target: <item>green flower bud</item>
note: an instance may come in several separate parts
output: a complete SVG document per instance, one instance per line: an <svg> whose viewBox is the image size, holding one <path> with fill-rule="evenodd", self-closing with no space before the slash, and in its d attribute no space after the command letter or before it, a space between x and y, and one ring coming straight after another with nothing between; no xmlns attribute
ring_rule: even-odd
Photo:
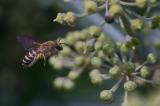
<svg viewBox="0 0 160 106"><path fill-rule="evenodd" d="M131 21L131 27L133 31L138 31L142 29L143 25L142 21L139 19L134 19L132 20Z"/></svg>
<svg viewBox="0 0 160 106"><path fill-rule="evenodd" d="M147 0L137 0L135 1L137 6L140 8L142 8L146 6L147 2Z"/></svg>
<svg viewBox="0 0 160 106"><path fill-rule="evenodd" d="M135 50L135 47L139 45L139 40L137 38L133 38L131 37L126 43L127 48Z"/></svg>
<svg viewBox="0 0 160 106"><path fill-rule="evenodd" d="M73 70L68 73L68 78L72 80L76 80L78 77L79 79L79 77L81 73L82 72L75 70Z"/></svg>
<svg viewBox="0 0 160 106"><path fill-rule="evenodd" d="M148 54L147 58L147 62L151 64L155 64L156 63L158 59L157 60L157 56L152 53L151 53L149 54Z"/></svg>
<svg viewBox="0 0 160 106"><path fill-rule="evenodd" d="M95 26L91 26L90 28L89 26L89 31L90 35L96 38L98 38L101 34L101 29L99 27Z"/></svg>
<svg viewBox="0 0 160 106"><path fill-rule="evenodd" d="M84 52L84 47L85 43L81 41L79 41L74 44L76 45L74 45L77 52L82 53Z"/></svg>
<svg viewBox="0 0 160 106"><path fill-rule="evenodd" d="M129 48L126 48L128 47L124 44L121 44L120 49L121 52L124 53L128 53L129 52Z"/></svg>
<svg viewBox="0 0 160 106"><path fill-rule="evenodd" d="M63 51L61 51L61 54L64 56L69 56L71 53L71 49L69 47L65 46L63 46Z"/></svg>
<svg viewBox="0 0 160 106"><path fill-rule="evenodd" d="M114 51L114 47L113 46L109 44L105 44L102 49L104 54L108 55L112 55Z"/></svg>
<svg viewBox="0 0 160 106"><path fill-rule="evenodd" d="M70 45L74 45L77 41L77 38L73 35L70 33L66 36L66 43Z"/></svg>
<svg viewBox="0 0 160 106"><path fill-rule="evenodd" d="M131 62L128 62L124 64L124 70L126 74L129 74L135 71L136 65L135 64Z"/></svg>
<svg viewBox="0 0 160 106"><path fill-rule="evenodd" d="M110 67L109 74L114 78L119 78L121 74L121 70L119 66L115 66L111 68Z"/></svg>
<svg viewBox="0 0 160 106"><path fill-rule="evenodd" d="M91 60L91 63L94 67L98 68L102 65L102 61L101 58L97 57L93 57Z"/></svg>
<svg viewBox="0 0 160 106"><path fill-rule="evenodd" d="M64 19L63 21L65 14L66 13L58 13L56 19L52 20L55 22L59 22L57 23L63 24L64 23Z"/></svg>
<svg viewBox="0 0 160 106"><path fill-rule="evenodd" d="M79 35L82 40L86 40L90 37L90 33L89 35L88 30L84 29L86 30L82 30L80 33L80 35Z"/></svg>
<svg viewBox="0 0 160 106"><path fill-rule="evenodd" d="M96 75L93 77L91 77L91 80L92 84L97 85L101 85L103 81L103 79L100 75Z"/></svg>
<svg viewBox="0 0 160 106"><path fill-rule="evenodd" d="M73 25L74 24L76 19L76 15L72 12L67 12L64 18L64 21L69 25Z"/></svg>
<svg viewBox="0 0 160 106"><path fill-rule="evenodd" d="M49 63L57 70L59 70L63 68L63 66L62 61L57 58L53 57L52 56L49 60Z"/></svg>
<svg viewBox="0 0 160 106"><path fill-rule="evenodd" d="M94 1L89 0L84 2L84 6L85 12L90 13L96 12L98 8L97 3Z"/></svg>
<svg viewBox="0 0 160 106"><path fill-rule="evenodd" d="M86 42L84 46L84 50L83 53L86 54L86 53L94 51L94 49L93 42Z"/></svg>
<svg viewBox="0 0 160 106"><path fill-rule="evenodd" d="M110 4L112 5L115 4L119 4L120 1L118 0L110 0Z"/></svg>
<svg viewBox="0 0 160 106"><path fill-rule="evenodd" d="M124 83L124 89L129 92L133 91L137 88L137 84L135 82L131 81L128 81Z"/></svg>
<svg viewBox="0 0 160 106"><path fill-rule="evenodd" d="M89 76L92 77L96 76L98 74L99 75L100 74L99 70L95 69L91 71L90 70Z"/></svg>
<svg viewBox="0 0 160 106"><path fill-rule="evenodd" d="M98 53L98 57L103 58L105 57L105 55L101 49Z"/></svg>
<svg viewBox="0 0 160 106"><path fill-rule="evenodd" d="M149 3L153 4L151 5L156 5L157 4L157 0L149 0Z"/></svg>
<svg viewBox="0 0 160 106"><path fill-rule="evenodd" d="M147 78L151 77L152 73L153 72L149 69L150 68L145 66L143 67L142 67L140 71L140 75L145 78Z"/></svg>
<svg viewBox="0 0 160 106"><path fill-rule="evenodd" d="M63 87L63 82L64 78L60 77L56 78L53 82L53 85L58 89L62 89Z"/></svg>
<svg viewBox="0 0 160 106"><path fill-rule="evenodd" d="M72 32L68 32L70 33L66 36L70 35L74 36L74 37L77 41L81 39L80 35L82 34L78 31L74 31Z"/></svg>
<svg viewBox="0 0 160 106"><path fill-rule="evenodd" d="M111 58L111 62L114 64L118 64L119 62L119 58L112 56Z"/></svg>
<svg viewBox="0 0 160 106"><path fill-rule="evenodd" d="M156 48L156 49L160 50L160 41L156 41L154 44Z"/></svg>
<svg viewBox="0 0 160 106"><path fill-rule="evenodd" d="M83 65L85 61L85 57L83 56L77 56L74 60L75 65L78 66L82 66Z"/></svg>
<svg viewBox="0 0 160 106"><path fill-rule="evenodd" d="M122 15L123 11L122 7L120 7L122 6L118 4L114 4L112 5L111 5L109 9L109 14L110 12L111 17L118 17Z"/></svg>
<svg viewBox="0 0 160 106"><path fill-rule="evenodd" d="M92 84L97 85L98 85L102 84L103 80L103 78L102 78L100 73L97 69L93 69L95 70L91 71L89 75L91 80Z"/></svg>
<svg viewBox="0 0 160 106"><path fill-rule="evenodd" d="M99 37L98 40L100 42L107 42L109 40L107 39L112 40L110 39L109 38L109 37L104 33L102 32Z"/></svg>
<svg viewBox="0 0 160 106"><path fill-rule="evenodd" d="M155 16L152 21L151 26L152 29L160 28L160 16Z"/></svg>
<svg viewBox="0 0 160 106"><path fill-rule="evenodd" d="M111 103L113 100L113 93L109 90L104 90L100 92L100 99L105 102L107 103Z"/></svg>
<svg viewBox="0 0 160 106"><path fill-rule="evenodd" d="M100 42L96 42L94 47L96 51L99 51L101 49L103 44Z"/></svg>
<svg viewBox="0 0 160 106"><path fill-rule="evenodd" d="M74 82L71 80L66 78L63 83L63 88L66 90L70 90L74 88Z"/></svg>

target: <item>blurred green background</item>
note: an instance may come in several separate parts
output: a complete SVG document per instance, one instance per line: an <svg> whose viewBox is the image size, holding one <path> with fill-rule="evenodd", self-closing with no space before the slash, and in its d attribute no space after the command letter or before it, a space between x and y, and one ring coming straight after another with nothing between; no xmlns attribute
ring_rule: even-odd
<svg viewBox="0 0 160 106"><path fill-rule="evenodd" d="M81 79L77 81L75 89L71 91L64 91L56 90L53 86L52 82L55 77L58 76L56 71L47 63L44 67L42 61L36 63L32 68L24 69L21 65L21 61L26 52L22 46L16 41L16 36L31 36L40 41L52 40L65 35L69 31L80 28L72 28L60 25L52 21L56 16L58 12L62 12L66 10L60 8L64 5L57 0L0 0L0 106L88 106L90 105L95 106L100 105L104 105L99 99L99 92L102 88L95 87L91 85L88 77L87 76L87 72L83 75Z"/></svg>

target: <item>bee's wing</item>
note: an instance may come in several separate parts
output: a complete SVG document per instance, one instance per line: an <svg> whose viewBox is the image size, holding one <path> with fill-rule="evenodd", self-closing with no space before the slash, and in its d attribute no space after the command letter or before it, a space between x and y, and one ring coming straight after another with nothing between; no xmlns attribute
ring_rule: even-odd
<svg viewBox="0 0 160 106"><path fill-rule="evenodd" d="M40 44L38 43L30 37L18 36L17 35L17 39L19 43L21 43L24 48L29 51L38 47Z"/></svg>

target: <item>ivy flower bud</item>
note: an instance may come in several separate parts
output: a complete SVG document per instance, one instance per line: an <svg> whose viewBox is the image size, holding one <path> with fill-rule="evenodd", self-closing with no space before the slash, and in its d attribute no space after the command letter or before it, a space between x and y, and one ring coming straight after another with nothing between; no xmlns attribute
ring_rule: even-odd
<svg viewBox="0 0 160 106"><path fill-rule="evenodd" d="M109 44L105 44L102 49L104 54L108 55L112 55L114 51L114 47L113 46Z"/></svg>
<svg viewBox="0 0 160 106"><path fill-rule="evenodd" d="M121 52L124 53L128 53L129 52L129 48L127 48L126 44L121 44L120 49Z"/></svg>
<svg viewBox="0 0 160 106"><path fill-rule="evenodd" d="M151 53L149 54L148 54L147 58L147 62L151 64L155 64L157 61L157 56L152 53Z"/></svg>
<svg viewBox="0 0 160 106"><path fill-rule="evenodd" d="M102 61L101 58L97 57L93 57L91 60L91 63L94 67L98 68L102 65Z"/></svg>
<svg viewBox="0 0 160 106"><path fill-rule="evenodd" d="M98 57L103 58L105 57L105 55L101 49L98 53Z"/></svg>
<svg viewBox="0 0 160 106"><path fill-rule="evenodd" d="M151 25L152 30L153 29L160 28L160 16L156 16L154 17L153 17Z"/></svg>
<svg viewBox="0 0 160 106"><path fill-rule="evenodd" d="M147 0L137 0L135 1L137 6L140 8L142 8L146 6L147 2Z"/></svg>
<svg viewBox="0 0 160 106"><path fill-rule="evenodd" d="M74 60L75 65L78 66L82 66L83 65L85 61L85 57L83 56L77 56Z"/></svg>
<svg viewBox="0 0 160 106"><path fill-rule="evenodd" d="M100 92L100 99L105 102L108 103L112 102L113 100L113 93L109 90L104 90Z"/></svg>
<svg viewBox="0 0 160 106"><path fill-rule="evenodd" d="M110 12L111 17L118 17L122 15L123 11L122 7L120 7L122 6L118 4L114 4L112 5L111 5L109 9L109 14Z"/></svg>
<svg viewBox="0 0 160 106"><path fill-rule="evenodd" d="M54 57L52 57L49 59L49 63L57 70L59 70L63 68L63 66L62 61Z"/></svg>
<svg viewBox="0 0 160 106"><path fill-rule="evenodd" d="M78 77L79 79L79 77L81 73L82 72L80 72L76 70L73 70L68 73L68 78L72 80L76 80Z"/></svg>
<svg viewBox="0 0 160 106"><path fill-rule="evenodd" d="M121 73L121 70L119 66L115 66L111 68L110 67L109 74L114 78L119 78Z"/></svg>
<svg viewBox="0 0 160 106"><path fill-rule="evenodd" d="M66 38L66 43L70 45L74 45L76 43L77 39L75 36L70 33L69 33Z"/></svg>
<svg viewBox="0 0 160 106"><path fill-rule="evenodd" d="M56 19L52 20L55 22L59 22L57 23L63 24L64 20L63 21L65 14L66 13L58 13Z"/></svg>
<svg viewBox="0 0 160 106"><path fill-rule="evenodd" d="M124 70L126 74L130 74L130 73L134 72L136 67L134 63L130 62L128 62L124 64Z"/></svg>
<svg viewBox="0 0 160 106"><path fill-rule="evenodd" d="M84 47L85 43L81 41L79 41L74 44L74 45L77 52L82 53L83 53L84 49Z"/></svg>
<svg viewBox="0 0 160 106"><path fill-rule="evenodd" d="M93 69L95 70L91 71L89 75L91 80L92 84L96 85L100 85L103 81L103 79L100 74L100 73L97 69Z"/></svg>
<svg viewBox="0 0 160 106"><path fill-rule="evenodd" d="M53 85L58 89L62 89L63 87L63 78L59 77L57 78L53 81Z"/></svg>
<svg viewBox="0 0 160 106"><path fill-rule="evenodd" d="M99 74L99 70L95 69L93 70L89 73L90 78L91 77L93 77L98 74Z"/></svg>
<svg viewBox="0 0 160 106"><path fill-rule="evenodd" d="M137 84L135 82L131 81L128 81L124 83L124 89L129 92L133 91L137 88Z"/></svg>
<svg viewBox="0 0 160 106"><path fill-rule="evenodd" d="M98 51L101 49L103 44L102 43L97 41L94 46L95 50Z"/></svg>
<svg viewBox="0 0 160 106"><path fill-rule="evenodd" d="M119 63L119 59L117 57L113 57L112 56L111 61L113 64L118 64Z"/></svg>
<svg viewBox="0 0 160 106"><path fill-rule="evenodd" d="M151 5L156 5L157 1L158 0L149 0L149 3L153 4Z"/></svg>
<svg viewBox="0 0 160 106"><path fill-rule="evenodd" d="M137 38L133 38L132 37L128 38L128 39L126 43L127 48L134 50L135 50L135 47L139 45L140 42L139 41Z"/></svg>
<svg viewBox="0 0 160 106"><path fill-rule="evenodd" d="M74 24L77 17L76 16L73 12L67 12L65 16L64 17L64 21L69 25L73 25Z"/></svg>
<svg viewBox="0 0 160 106"><path fill-rule="evenodd" d="M102 32L99 37L98 40L98 41L103 42L107 42L112 40L106 35L106 34Z"/></svg>
<svg viewBox="0 0 160 106"><path fill-rule="evenodd" d="M111 5L115 4L119 4L119 0L109 0Z"/></svg>
<svg viewBox="0 0 160 106"><path fill-rule="evenodd" d="M66 90L72 90L70 89L74 88L74 82L71 80L66 78L63 83L63 88Z"/></svg>
<svg viewBox="0 0 160 106"><path fill-rule="evenodd" d="M142 29L143 25L142 21L139 19L134 19L132 20L131 21L131 27L133 31L138 31Z"/></svg>
<svg viewBox="0 0 160 106"><path fill-rule="evenodd" d="M84 44L83 51L84 49L83 53L85 54L89 52L93 52L94 50L94 46L95 40L93 39L89 40Z"/></svg>
<svg viewBox="0 0 160 106"><path fill-rule="evenodd" d="M97 3L94 1L88 0L84 2L84 6L85 12L90 13L96 12L98 8Z"/></svg>
<svg viewBox="0 0 160 106"><path fill-rule="evenodd" d="M101 29L99 27L95 26L91 26L89 29L89 31L90 35L94 37L94 38L98 38L101 34Z"/></svg>
<svg viewBox="0 0 160 106"><path fill-rule="evenodd" d="M82 30L79 35L80 39L83 40L87 40L90 36L90 34L89 34L87 29L83 30Z"/></svg>
<svg viewBox="0 0 160 106"><path fill-rule="evenodd" d="M71 49L69 47L65 46L63 47L63 51L61 51L61 54L64 56L69 56L71 53Z"/></svg>
<svg viewBox="0 0 160 106"><path fill-rule="evenodd" d="M150 67L143 66L145 67L142 67L140 71L140 75L145 78L149 78L152 74L152 71L148 68Z"/></svg>

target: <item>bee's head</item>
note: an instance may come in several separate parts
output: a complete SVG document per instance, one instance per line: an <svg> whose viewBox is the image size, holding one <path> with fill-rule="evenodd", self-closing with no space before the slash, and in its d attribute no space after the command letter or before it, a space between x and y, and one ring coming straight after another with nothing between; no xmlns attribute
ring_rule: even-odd
<svg viewBox="0 0 160 106"><path fill-rule="evenodd" d="M63 48L61 44L62 43L58 43L58 41L55 47L57 50L63 50Z"/></svg>
<svg viewBox="0 0 160 106"><path fill-rule="evenodd" d="M63 50L63 46L62 45L70 46L68 44L60 42L60 39L59 39L56 44L56 49L59 50Z"/></svg>

